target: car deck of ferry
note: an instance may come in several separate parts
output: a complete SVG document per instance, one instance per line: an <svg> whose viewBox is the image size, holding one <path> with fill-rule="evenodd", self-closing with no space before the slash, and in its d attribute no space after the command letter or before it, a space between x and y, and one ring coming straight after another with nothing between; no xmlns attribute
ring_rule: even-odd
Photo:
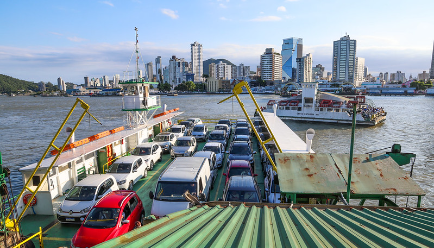
<svg viewBox="0 0 434 248"><path fill-rule="evenodd" d="M39 231L39 227L42 227L43 237L43 242L45 247L69 247L71 244L71 240L80 226L77 224L66 224L58 222L55 215L50 216L44 215L32 215L30 214L23 218L21 222L21 227L24 235L29 236ZM152 203L152 199L149 198L149 192L154 191L157 182L160 175L173 160L170 156L170 154L164 154L161 162L156 163L152 171L148 171L147 177L141 179L134 185L134 189L141 199L144 205L146 215L149 216L151 211ZM223 166L218 170L218 174L213 188L210 193L209 201L217 201L218 199L223 197L223 192L225 185L225 180L223 174L227 169L226 159L228 158L226 153L223 162ZM257 140L254 136L252 139L253 143L252 145L257 154L254 154L255 166L254 173L259 175L256 178L257 183L261 190L262 198L264 200L264 177ZM206 142L198 142L198 151L202 149ZM64 197L60 197L56 199L60 203ZM38 244L37 238L33 238L34 244ZM225 149L229 149L229 144ZM230 141L232 139L233 133L230 138Z"/></svg>

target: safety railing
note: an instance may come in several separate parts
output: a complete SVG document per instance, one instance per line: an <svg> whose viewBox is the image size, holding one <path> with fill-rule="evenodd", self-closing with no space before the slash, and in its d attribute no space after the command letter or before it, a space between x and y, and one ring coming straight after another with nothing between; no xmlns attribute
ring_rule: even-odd
<svg viewBox="0 0 434 248"><path fill-rule="evenodd" d="M39 236L39 246L42 248L44 247L43 243L42 234L42 229L43 228L39 227L39 232L38 232L34 234L28 238L24 240L20 243L13 247L14 248L18 248L25 244L27 242L34 238L34 237Z"/></svg>

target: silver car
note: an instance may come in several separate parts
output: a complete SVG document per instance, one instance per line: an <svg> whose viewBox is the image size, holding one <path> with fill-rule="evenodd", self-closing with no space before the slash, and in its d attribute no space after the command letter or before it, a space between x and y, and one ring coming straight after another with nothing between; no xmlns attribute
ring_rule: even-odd
<svg viewBox="0 0 434 248"><path fill-rule="evenodd" d="M224 148L222 144L217 142L207 142L203 148L202 150L205 151L211 151L215 153L216 157L216 165L218 168L222 167L223 157L224 159L225 152Z"/></svg>
<svg viewBox="0 0 434 248"><path fill-rule="evenodd" d="M159 144L163 151L164 152L170 153L172 147L175 143L177 139L177 137L174 133L166 132L162 132L155 136L154 141L155 143Z"/></svg>
<svg viewBox="0 0 434 248"><path fill-rule="evenodd" d="M172 158L179 157L185 157L192 156L197 150L197 142L195 138L196 137L188 136L184 136L178 138L175 144L172 148L171 152L171 156Z"/></svg>
<svg viewBox="0 0 434 248"><path fill-rule="evenodd" d="M224 148L226 148L227 142L227 138L226 131L224 130L213 130L209 135L208 142L218 142L222 144Z"/></svg>
<svg viewBox="0 0 434 248"><path fill-rule="evenodd" d="M194 126L192 132L192 136L193 136L198 140L206 141L206 140L208 137L208 127L204 124L198 124Z"/></svg>

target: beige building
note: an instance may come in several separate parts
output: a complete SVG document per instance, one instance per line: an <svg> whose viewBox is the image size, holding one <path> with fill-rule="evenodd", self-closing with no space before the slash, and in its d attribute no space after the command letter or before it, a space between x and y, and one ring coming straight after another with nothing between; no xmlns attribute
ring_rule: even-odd
<svg viewBox="0 0 434 248"><path fill-rule="evenodd" d="M220 91L221 85L221 80L219 80L213 77L208 77L208 78L205 84L206 84L206 91L209 92L216 92Z"/></svg>
<svg viewBox="0 0 434 248"><path fill-rule="evenodd" d="M261 74L261 78L264 80L268 80L273 81L282 79L282 57L279 53L275 53L273 48L266 48L266 49L263 55L262 54L260 58Z"/></svg>

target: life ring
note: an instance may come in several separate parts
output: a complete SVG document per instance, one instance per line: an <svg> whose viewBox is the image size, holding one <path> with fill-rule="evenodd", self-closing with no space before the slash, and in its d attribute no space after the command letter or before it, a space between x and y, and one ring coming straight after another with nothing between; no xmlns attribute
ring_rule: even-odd
<svg viewBox="0 0 434 248"><path fill-rule="evenodd" d="M27 204L29 199L31 198L32 194L29 193L29 194L24 195L23 198L23 202L26 206ZM36 195L32 200L30 204L28 205L32 206L36 205L37 201Z"/></svg>
<svg viewBox="0 0 434 248"><path fill-rule="evenodd" d="M171 120L168 120L167 122L169 126L172 125Z"/></svg>

